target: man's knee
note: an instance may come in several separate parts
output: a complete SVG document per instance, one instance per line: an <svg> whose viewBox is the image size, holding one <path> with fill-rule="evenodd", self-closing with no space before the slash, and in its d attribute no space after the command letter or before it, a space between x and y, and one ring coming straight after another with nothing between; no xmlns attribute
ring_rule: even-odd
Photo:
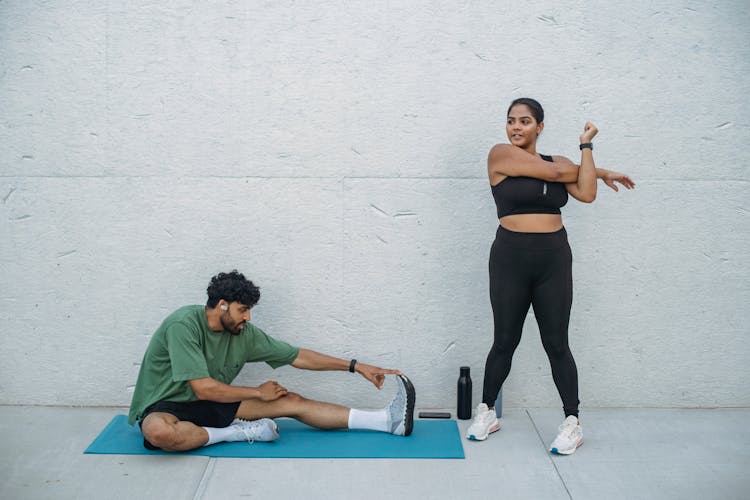
<svg viewBox="0 0 750 500"><path fill-rule="evenodd" d="M142 430L144 438L155 447L169 449L173 443L175 434L173 430L155 426Z"/></svg>
<svg viewBox="0 0 750 500"><path fill-rule="evenodd" d="M304 402L309 401L298 393L290 392L288 392L285 396L285 398L289 404L296 405L304 404Z"/></svg>
<svg viewBox="0 0 750 500"><path fill-rule="evenodd" d="M141 426L141 431L145 439L154 446L160 448L170 448L175 439L176 430L173 424L157 418L149 419L148 417L143 422Z"/></svg>

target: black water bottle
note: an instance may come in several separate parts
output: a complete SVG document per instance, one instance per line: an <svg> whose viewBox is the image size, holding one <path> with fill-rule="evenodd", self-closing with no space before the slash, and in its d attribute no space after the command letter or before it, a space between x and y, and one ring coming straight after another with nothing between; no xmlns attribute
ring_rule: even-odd
<svg viewBox="0 0 750 500"><path fill-rule="evenodd" d="M457 418L459 419L466 420L471 418L472 408L472 383L470 375L470 369L467 365L460 368L460 374L457 386Z"/></svg>

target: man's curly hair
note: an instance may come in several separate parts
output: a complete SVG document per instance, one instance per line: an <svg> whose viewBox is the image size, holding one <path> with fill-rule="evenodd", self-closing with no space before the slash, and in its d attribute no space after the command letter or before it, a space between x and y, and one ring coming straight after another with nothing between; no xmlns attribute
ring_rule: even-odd
<svg viewBox="0 0 750 500"><path fill-rule="evenodd" d="M252 283L252 281L246 279L244 275L236 270L226 273L220 273L211 278L207 291L208 297L207 306L213 309L222 298L230 303L237 302L252 307L259 301L260 295L259 288Z"/></svg>

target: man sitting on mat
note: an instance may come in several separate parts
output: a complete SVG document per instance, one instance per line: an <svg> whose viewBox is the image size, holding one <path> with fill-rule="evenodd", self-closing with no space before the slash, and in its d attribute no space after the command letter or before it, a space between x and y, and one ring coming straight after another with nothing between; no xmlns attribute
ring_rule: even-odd
<svg viewBox="0 0 750 500"><path fill-rule="evenodd" d="M250 323L250 311L260 298L259 289L236 270L214 276L207 289L208 299L206 306L195 305L182 307L167 317L152 337L143 359L132 400L128 419L130 424L139 423L146 448L170 451L184 451L224 441L272 441L280 436L273 418L288 416L320 429L370 429L408 437L412 433L415 392L411 382L400 371L332 357L311 350L294 347L271 337ZM247 362L264 361L274 368L289 364L299 369L356 371L380 389L387 374L398 375L398 392L386 408L376 411L350 409L340 405L310 400L288 390L275 381L268 381L255 388L229 385Z"/></svg>

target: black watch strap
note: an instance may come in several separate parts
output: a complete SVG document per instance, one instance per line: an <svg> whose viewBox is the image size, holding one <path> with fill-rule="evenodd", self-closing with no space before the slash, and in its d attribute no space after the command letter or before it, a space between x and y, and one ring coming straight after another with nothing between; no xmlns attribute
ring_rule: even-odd
<svg viewBox="0 0 750 500"><path fill-rule="evenodd" d="M579 149L582 150L587 148L593 150L593 143L582 143L579 145Z"/></svg>
<svg viewBox="0 0 750 500"><path fill-rule="evenodd" d="M350 362L349 367L349 372L354 373L355 371L355 366L357 362L357 360L356 359L352 359Z"/></svg>

